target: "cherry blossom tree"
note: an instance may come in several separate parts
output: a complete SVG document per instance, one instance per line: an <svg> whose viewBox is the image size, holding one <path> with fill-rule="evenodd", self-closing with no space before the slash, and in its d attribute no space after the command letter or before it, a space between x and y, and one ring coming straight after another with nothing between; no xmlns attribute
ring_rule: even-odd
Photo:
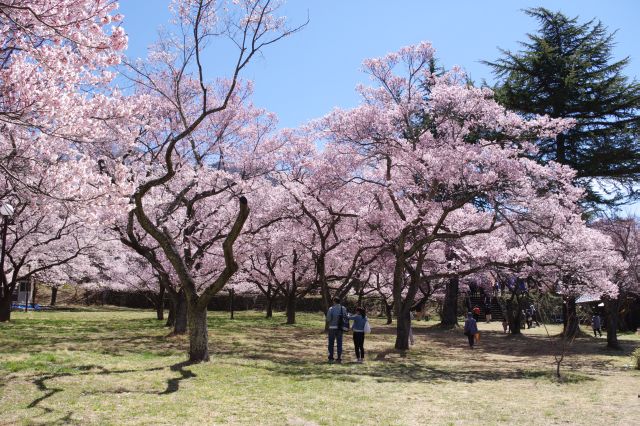
<svg viewBox="0 0 640 426"><path fill-rule="evenodd" d="M88 257L97 249L95 238L100 228L100 217L91 217L74 202L55 202L48 196L28 192L22 195L12 194L9 199L14 207L14 214L12 218L12 224L7 227L6 244L3 254L3 268L0 272L3 278L0 288L0 321L10 321L11 296L19 282L32 280L63 266L72 269L77 276L88 276L92 267Z"/></svg>
<svg viewBox="0 0 640 426"><path fill-rule="evenodd" d="M155 307L158 320L164 320L164 299L168 292L170 301L175 304L172 292L173 288L166 284L167 279L165 271L162 266L154 268L154 253L150 253L151 262L144 255L149 255L140 241L136 239L136 233L133 241L127 240L128 236L106 231L96 239L97 248L90 256L90 261L96 271L89 277L81 277L84 289L97 290L107 290L138 293L144 295ZM172 305L170 312L174 319L170 321L165 325L174 327L173 334L183 334L186 330L179 327L176 333L175 313ZM131 250L123 250L123 243L135 249ZM66 282L73 282L74 278L71 274ZM183 322L186 328L186 311ZM114 224L114 229L119 230L118 226Z"/></svg>
<svg viewBox="0 0 640 426"><path fill-rule="evenodd" d="M614 283L617 287L618 292L617 297L604 297L605 307L607 311L607 346L613 349L619 349L620 345L617 338L619 324L620 310L623 305L624 298L628 295L639 297L640 293L640 231L637 218L633 217L627 218L612 218L606 217L596 222L593 226L610 237L613 243L613 248L624 261L617 264L614 277Z"/></svg>
<svg viewBox="0 0 640 426"><path fill-rule="evenodd" d="M277 16L278 2L266 0L247 0L228 2L183 0L172 2L179 36L163 36L146 62L128 63L128 77L136 84L138 96L148 102L148 108L140 112L140 131L133 155L143 154L144 159L131 166L144 165L142 173L135 173L134 214L138 225L156 242L177 278L176 284L186 292L189 338L189 361L194 362L209 361L206 309L210 299L226 285L239 268L232 249L249 215L248 200L256 189L252 187L252 178L268 172L270 152L278 147L271 144L268 136L274 120L260 112L261 118L253 120L242 111L251 87L242 83L239 78L241 72L259 51L298 30L286 28L284 19ZM229 78L209 82L205 76L202 59L205 49L216 38L230 40L238 49ZM244 121L238 115L243 116L247 125L236 131L234 137L226 138L228 127L215 125L228 120Z"/></svg>
<svg viewBox="0 0 640 426"><path fill-rule="evenodd" d="M267 318L272 316L272 304L276 296L280 295L285 298L286 324L295 324L296 318L296 305L298 300L303 298L312 291L317 289L316 269L313 254L309 246L313 238L313 234L296 220L289 219L279 221L268 227L264 231L251 241L251 246L246 249L246 253L239 279L252 283L260 290L267 299Z"/></svg>
<svg viewBox="0 0 640 426"><path fill-rule="evenodd" d="M165 294L169 295L170 303L169 315L166 325L173 328L172 335L178 335L187 333L187 313L185 292L176 284L178 280L170 264L155 241L146 234L137 223L133 211L129 211L126 217L115 223L112 229L120 242L130 249L147 262L146 266L151 268L159 289L159 300L163 299ZM128 282L128 277L122 277L121 281Z"/></svg>
<svg viewBox="0 0 640 426"><path fill-rule="evenodd" d="M365 61L365 69L377 86L359 88L364 103L351 111L337 110L323 119L325 139L336 146L344 161L358 162L346 178L360 189L377 206L367 217L368 226L375 231L394 257L393 294L397 319L396 349L408 349L409 312L422 280L452 276L450 271L434 269L424 272L426 264L440 268L445 264L446 242L464 242L475 237L490 235L504 226L516 230L519 223L537 223L536 233L544 232L546 223L537 221L536 215L552 212L559 218L580 218L575 204L580 192L571 185L572 170L553 163L542 167L526 157L535 148L531 142L537 138L550 136L567 129L571 122L540 117L525 120L499 106L493 99L491 90L470 87L464 75L455 69L441 76L431 73L428 66L434 51L429 43L404 48L382 58ZM486 258L482 253L472 253L472 259ZM562 227L566 223L556 219L552 224ZM477 269L484 267L476 259Z"/></svg>
<svg viewBox="0 0 640 426"><path fill-rule="evenodd" d="M1 31L0 58L0 199L15 206L14 225L8 227L7 263L2 262L2 306L5 313L10 299L6 299L18 280L42 275L66 264L78 264L92 244L86 236L94 226L102 208L115 208L123 202L122 194L99 171L96 154L107 151L112 142L127 138L127 108L120 102L121 96L109 86L116 74L110 68L119 63L127 42L126 35L118 23L122 17L116 13L117 3L110 0L38 0L34 1L8 0L0 3L0 27ZM112 179L120 178L119 169L114 171Z"/></svg>
<svg viewBox="0 0 640 426"><path fill-rule="evenodd" d="M299 227L312 231L303 242L313 259L317 285L322 296L325 311L329 308L333 296L343 298L355 287L363 288L362 275L367 265L373 262L382 246L378 240L373 239L361 217L371 206L352 185L348 185L344 178L350 171L351 164L342 160L340 152L334 150L332 146L325 147L322 151L318 150L312 137L318 136L311 125L300 132L286 132L283 136L288 142L280 154L279 169L276 175L277 181L289 194L290 203L286 206L291 217L295 217Z"/></svg>
<svg viewBox="0 0 640 426"><path fill-rule="evenodd" d="M38 174L34 174L34 163L42 163L43 168L58 167L60 173L75 174L76 179L91 171L95 164L92 154L110 149L109 145L126 134L127 107L121 102L121 96L109 87L115 75L110 68L119 63L123 49L127 47L127 36L118 23L123 17L116 13L118 4L111 0L10 0L0 3L0 32L2 36L0 51L0 143L3 153L0 157L0 169L15 191L38 190Z"/></svg>

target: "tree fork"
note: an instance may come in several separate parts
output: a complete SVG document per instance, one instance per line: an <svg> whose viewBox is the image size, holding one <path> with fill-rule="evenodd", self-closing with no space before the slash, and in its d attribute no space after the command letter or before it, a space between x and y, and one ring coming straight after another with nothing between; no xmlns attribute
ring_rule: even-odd
<svg viewBox="0 0 640 426"><path fill-rule="evenodd" d="M250 212L247 199L243 196L239 198L239 211L232 228L222 244L225 262L225 268L214 282L199 297L195 292L193 287L186 297L190 344L189 353L189 362L194 363L209 361L208 343L207 312L207 306L212 297L220 291L238 269L238 266L234 259L233 252L233 245L240 234L245 222Z"/></svg>

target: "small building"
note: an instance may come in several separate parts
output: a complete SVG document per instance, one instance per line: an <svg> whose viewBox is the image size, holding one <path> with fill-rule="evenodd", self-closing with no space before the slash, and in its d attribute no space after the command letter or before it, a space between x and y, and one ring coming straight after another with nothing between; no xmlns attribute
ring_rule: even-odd
<svg viewBox="0 0 640 426"><path fill-rule="evenodd" d="M24 305L28 301L29 305L34 303L35 289L35 283L33 283L29 280L22 280L17 283L12 296L12 303Z"/></svg>

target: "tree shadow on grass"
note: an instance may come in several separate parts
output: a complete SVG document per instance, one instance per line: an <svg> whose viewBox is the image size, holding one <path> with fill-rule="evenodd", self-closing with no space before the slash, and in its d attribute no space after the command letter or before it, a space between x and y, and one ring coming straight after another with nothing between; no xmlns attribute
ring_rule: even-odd
<svg viewBox="0 0 640 426"><path fill-rule="evenodd" d="M98 393L140 393L156 395L165 395L177 392L179 389L181 381L197 377L197 375L190 370L186 370L183 368L194 364L188 361L183 361L169 366L169 370L180 373L180 377L167 379L167 386L165 390L161 392L147 392L133 391L122 388L118 388L114 390L106 391L101 391ZM161 370L165 369L167 367L159 367L151 369L141 370L121 371L124 372L145 372ZM119 371L115 373L121 373Z"/></svg>
<svg viewBox="0 0 640 426"><path fill-rule="evenodd" d="M185 361L180 363L175 364L170 367L170 370L179 372L181 376L177 378L172 378L167 381L167 387L165 391L159 393L159 395L164 395L173 393L179 391L180 382L187 379L197 377L196 374L189 370L185 370L184 367L187 366L192 365L189 361Z"/></svg>
<svg viewBox="0 0 640 426"><path fill-rule="evenodd" d="M450 368L446 368L415 362L382 362L370 361L364 364L348 363L342 365L323 363L316 363L301 361L285 361L267 356L254 355L250 358L271 361L254 367L261 368L273 374L286 376L298 381L317 380L326 380L348 382L358 382L364 377L369 377L380 383L416 382L433 383L444 382L475 383L480 381L541 379L554 380L552 370L524 369L516 369ZM571 382L594 381L592 377L573 373L571 377Z"/></svg>
<svg viewBox="0 0 640 426"><path fill-rule="evenodd" d="M98 365L83 365L74 368L80 373L70 372L55 373L42 376L31 381L39 390L45 394L37 398L30 403L26 408L40 408L46 413L50 413L54 411L50 408L39 405L43 402L56 394L65 390L59 387L51 387L45 382L63 377L99 375L107 375L146 372L159 371L166 367L156 367L140 370L131 369L123 370L110 370ZM172 383L173 379L169 379L167 389L176 387Z"/></svg>
<svg viewBox="0 0 640 426"><path fill-rule="evenodd" d="M366 351L368 361L364 365L354 363L330 364L320 359L326 341L310 331L289 335L271 331L267 333L259 330L251 330L248 337L253 344L248 346L230 344L221 340L215 342L217 355L255 361L268 361L256 363L253 367L266 370L273 374L289 376L296 380L306 380L321 379L355 382L364 376L368 376L379 382L436 382L440 381L470 383L487 380L515 380L544 379L553 380L553 370L545 366L524 363L520 366L507 364L506 368L495 367L495 363L481 360L485 352L490 350L488 341L498 346L509 342L492 342L493 338L483 341L485 348L470 351L455 332L445 331L429 331L427 344L415 345L411 351L400 351L388 346L392 343L379 337L381 333L375 335ZM594 380L590 377L577 373L571 373L571 382ZM517 347L516 350L521 351L524 357L525 348ZM417 331L422 333L421 337L425 337L426 329ZM344 357L350 351L345 348ZM345 339L345 347L349 342Z"/></svg>
<svg viewBox="0 0 640 426"><path fill-rule="evenodd" d="M59 418L54 420L48 419L40 421L36 420L42 416L33 416L29 418L29 422L28 424L32 425L36 425L40 424L49 426L68 425L80 425L85 424L80 420L73 419L74 411L69 411Z"/></svg>
<svg viewBox="0 0 640 426"><path fill-rule="evenodd" d="M557 335L548 336L544 334L524 334L514 335L492 330L480 330L481 337L477 349L481 352L518 357L551 357L559 352L562 343L561 336ZM603 355L623 357L630 355L634 348L634 344L621 343L622 350L613 351L606 348L606 341L595 339L585 334L577 337L573 343L567 346L567 354L572 355ZM414 335L427 337L429 341L442 346L457 347L466 346L467 338L458 330L444 330L437 326L414 328Z"/></svg>
<svg viewBox="0 0 640 426"><path fill-rule="evenodd" d="M115 356L130 352L136 353L148 352L150 347L152 352L156 352L160 355L174 355L182 352L184 348L180 336L144 335L131 336L126 334L109 337L95 334L77 334L72 337L66 336L47 336L39 335L31 337L26 335L22 340L11 342L5 342L2 349L3 353L23 353L27 351L31 353L47 352L59 350L82 351L93 351Z"/></svg>
<svg viewBox="0 0 640 426"><path fill-rule="evenodd" d="M483 330L479 347L473 351L466 350L466 337L458 330L444 330L436 326L415 325L414 333L419 342L410 352L394 351L390 337L395 334L395 327L376 324L366 342L368 362L363 365L352 363L333 365L321 361L326 355L326 338L318 328L282 326L276 323L246 319L236 323L215 319L216 326L211 327L210 350L215 356L230 357L223 362L242 363L256 361L252 367L265 370L272 374L290 377L297 381L323 379L356 383L366 376L378 382L450 382L473 383L486 380L525 380L532 379L553 380L553 369L541 364L542 359L547 364L557 352L557 341L544 335L509 336L497 331ZM114 355L130 352L172 355L185 351L186 338L167 338L164 334L165 328L153 321L118 320L103 329L102 322L81 325L82 333L75 334L76 327L68 327L69 334L58 336L56 327L49 326L30 331L26 328L5 343L16 346L5 352L24 352L26 343L29 352L54 351L64 347L82 351L101 351ZM166 387L163 391L147 392L120 388L96 391L92 393L145 393L157 395L168 395L179 391L183 382L197 376L187 368L190 363L183 362L144 370L109 370L101 366L83 365L67 371L41 376L32 382L44 394L30 403L28 408L39 408L50 414L53 409L43 406L42 402L63 391L60 385L52 385L51 381L58 377L81 375L98 375L148 372L168 369L179 376L167 379ZM604 351L604 342L581 336L570 349L570 355L587 355L596 354L626 356L630 350L612 353ZM611 367L611 361L606 359L570 357L562 365L579 371L585 362L603 374ZM571 382L589 381L594 379L584 374L568 373ZM34 341L28 342L17 337L23 333ZM163 334L149 335L149 326ZM345 335L345 348L349 345L350 335ZM496 355L502 356L498 364L491 357Z"/></svg>
<svg viewBox="0 0 640 426"><path fill-rule="evenodd" d="M357 375L368 375L380 381L450 381L470 383L486 380L527 379L541 378L554 381L553 356L561 352L557 339L542 335L527 335L513 336L490 330L483 331L480 343L473 352L468 349L467 339L460 330L443 329L437 326L416 326L413 333L419 341L409 352L394 350L388 336L395 334L394 326L378 326L366 340L368 363L363 367L358 364L329 365L323 361L326 342L315 330L290 331L254 329L244 331L243 339L230 341L223 339L212 339L216 355L248 360L269 361L269 363L258 363L256 367L266 369L273 373L300 377L304 380L312 378L340 379L348 381L357 380ZM611 355L603 347L602 343L587 337L569 348L569 356L563 363L565 383L592 380L592 374L615 374L614 360L605 358L593 358L593 354ZM625 356L624 351L613 354L617 356ZM349 344L345 335L345 349Z"/></svg>

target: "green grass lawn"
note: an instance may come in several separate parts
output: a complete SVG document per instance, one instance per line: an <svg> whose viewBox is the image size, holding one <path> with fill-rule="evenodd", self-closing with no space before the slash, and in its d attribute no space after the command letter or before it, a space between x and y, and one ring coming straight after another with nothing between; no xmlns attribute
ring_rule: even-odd
<svg viewBox="0 0 640 426"><path fill-rule="evenodd" d="M167 337L168 331L151 311L115 310L95 311L14 313L12 323L0 324L0 424L152 424L244 424L303 425L530 424L638 424L640 417L640 371L632 370L630 352L640 345L639 335L621 335L624 351L606 351L605 340L582 336L572 345L562 369L566 379L559 382L554 377L554 355L560 348L541 327L525 331L521 338L503 335L499 323L480 324L482 339L477 349L470 351L460 330L442 331L432 323L422 322L414 326L416 344L406 355L393 351L394 328L374 318L372 334L365 341L366 364L355 364L350 334L345 340L346 362L341 365L325 363L326 349L322 315L300 314L298 326L286 326L282 315L266 321L258 312L237 312L235 320L229 320L227 314L209 312L211 363L185 365L187 341L184 337ZM551 335L560 332L557 326L550 327Z"/></svg>

